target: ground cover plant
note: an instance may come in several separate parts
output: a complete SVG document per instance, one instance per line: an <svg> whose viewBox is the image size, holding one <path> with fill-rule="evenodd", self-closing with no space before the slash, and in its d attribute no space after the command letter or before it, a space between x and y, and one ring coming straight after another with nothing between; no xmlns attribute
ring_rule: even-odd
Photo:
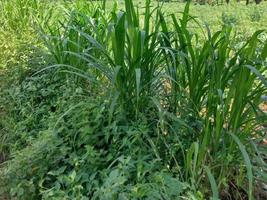
<svg viewBox="0 0 267 200"><path fill-rule="evenodd" d="M219 27L211 27L191 14L191 6L196 9L190 2L183 4L182 13L174 13L170 8L176 2L164 4L149 0L140 3L130 0L119 2L102 1L90 2L83 0L72 2L59 1L55 2L27 0L23 1L1 1L2 13L0 22L5 28L1 30L1 39L9 32L12 39L9 45L1 48L8 48L1 56L1 83L0 132L1 136L0 155L1 166L0 190L1 198L10 199L183 199L264 199L266 194L263 189L267 180L266 151L266 116L263 99L267 93L267 43L265 30L254 29L242 35L233 24L237 23L235 16L222 13L222 23ZM262 19L256 15L251 17L256 24ZM13 20L7 13L16 11ZM265 7L254 7L260 10Z"/></svg>

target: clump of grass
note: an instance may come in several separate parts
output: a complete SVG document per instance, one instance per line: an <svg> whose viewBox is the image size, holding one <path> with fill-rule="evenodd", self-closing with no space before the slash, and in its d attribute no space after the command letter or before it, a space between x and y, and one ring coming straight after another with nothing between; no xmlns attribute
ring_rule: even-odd
<svg viewBox="0 0 267 200"><path fill-rule="evenodd" d="M121 107L128 117L134 116L138 118L148 108L153 110L159 108L159 127L162 134L169 134L173 121L164 112L170 113L175 120L182 120L186 124L191 121L180 112L187 110L200 124L194 135L200 134L196 138L186 135L187 140L194 138L199 141L192 146L185 147L191 149L187 154L187 158L184 162L185 175L195 186L201 179L202 166L215 161L218 166L215 172L217 177L221 177L218 184L222 187L223 177L229 176L228 171L222 170L225 166L225 156L231 155L232 159L227 160L227 166L234 164L236 158L241 157L234 146L233 140L229 133L232 133L241 137L243 143L247 142L257 123L254 119L257 113L255 109L259 103L261 94L266 92L266 88L262 82L257 81L258 76L265 71L264 57L264 50L259 54L257 46L261 46L257 38L261 31L256 32L247 42L237 49L233 48L231 28L225 28L213 34L207 29L208 40L203 43L198 42L198 35L192 35L187 28L188 21L192 20L189 14L189 3L186 7L181 20L177 21L176 17L172 14L173 28L168 25L166 18L159 8L155 11L150 11L150 1L147 2L142 24L139 12L134 7L132 1L125 1L126 12L121 11L116 15L112 14L105 24L110 24L107 35L106 41L99 40L96 33L90 34L75 29L87 39L96 52L100 52L97 57L88 52L76 53L70 53L95 68L105 76L110 82L112 90L112 102L111 113L115 105ZM248 169L249 187L249 196L252 197L252 175ZM180 99L183 97L187 98L187 105ZM196 163L190 163L193 155ZM191 109L180 108L184 105Z"/></svg>

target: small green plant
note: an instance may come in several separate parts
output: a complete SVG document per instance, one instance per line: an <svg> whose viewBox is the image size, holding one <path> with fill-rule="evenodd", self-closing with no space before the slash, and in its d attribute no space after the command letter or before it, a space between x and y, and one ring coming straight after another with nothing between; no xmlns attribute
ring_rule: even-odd
<svg viewBox="0 0 267 200"><path fill-rule="evenodd" d="M259 8L258 10L256 6L250 14L250 20L253 22L259 22L261 19L262 14L259 10Z"/></svg>
<svg viewBox="0 0 267 200"><path fill-rule="evenodd" d="M227 26L236 26L239 22L239 20L236 15L225 12L223 12L221 17L222 21L223 24Z"/></svg>

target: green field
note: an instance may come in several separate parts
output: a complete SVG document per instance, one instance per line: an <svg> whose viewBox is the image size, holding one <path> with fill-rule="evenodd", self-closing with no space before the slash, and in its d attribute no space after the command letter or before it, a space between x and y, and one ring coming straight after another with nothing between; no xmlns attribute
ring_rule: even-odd
<svg viewBox="0 0 267 200"><path fill-rule="evenodd" d="M191 5L190 14L198 18L203 27L206 22L209 25L211 29L215 31L220 29L223 24L231 25L235 27L237 32L243 34L248 35L259 29L267 29L267 15L265 14L267 11L267 2L263 2L258 5L252 4L248 6L243 2L238 3L234 2L230 2L230 4L217 5L211 6L213 5L207 5L193 4ZM181 16L181 12L183 11L185 3L173 2L167 3L166 1L163 5L163 10L167 13L174 13L178 16ZM134 5L138 6L143 7L146 1L134 1ZM124 3L123 1L119 1L120 8L123 7ZM112 1L108 1L110 8L112 4ZM159 3L154 1L153 4L155 6Z"/></svg>
<svg viewBox="0 0 267 200"><path fill-rule="evenodd" d="M253 2L246 6L244 1L227 3L214 1L201 5L196 2L192 3L124 0L117 1L57 0L0 0L0 199L29 200L45 199L50 200L88 199L97 200L147 200L203 200L207 199L218 200L259 200L267 198L266 188L267 176L267 144L266 140L267 112L266 100L267 92L267 1L262 1L258 6Z"/></svg>

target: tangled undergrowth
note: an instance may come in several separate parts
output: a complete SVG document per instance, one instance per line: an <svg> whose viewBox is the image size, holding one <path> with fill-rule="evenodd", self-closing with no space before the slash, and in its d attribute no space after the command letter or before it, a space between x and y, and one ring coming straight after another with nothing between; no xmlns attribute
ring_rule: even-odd
<svg viewBox="0 0 267 200"><path fill-rule="evenodd" d="M80 1L73 6L45 8L44 4L25 0L29 9L17 13L25 15L20 23L29 28L25 31L33 32L37 38L30 40L26 57L19 57L5 65L15 67L8 70L14 78L1 80L4 86L1 92L0 122L1 140L0 151L1 168L0 191L3 198L16 199L192 199L245 199L264 198L258 188L267 180L265 156L267 147L260 144L265 136L266 114L259 107L267 90L266 72L267 62L267 42L264 31L259 30L244 41L237 40L231 27L223 26L221 30L213 33L207 28L203 30L205 37L188 29L188 23L200 24L196 19L190 16L189 3L185 6L182 18L177 19L175 15L165 15L160 6L151 8L150 0L147 0L145 8L135 8L131 0L125 0L125 9L119 10L116 2L110 12L106 10L105 1L97 4ZM32 10L45 11L37 17ZM65 15L55 19L60 9ZM8 23L4 26L14 29L13 25ZM3 6L10 6L7 1Z"/></svg>

